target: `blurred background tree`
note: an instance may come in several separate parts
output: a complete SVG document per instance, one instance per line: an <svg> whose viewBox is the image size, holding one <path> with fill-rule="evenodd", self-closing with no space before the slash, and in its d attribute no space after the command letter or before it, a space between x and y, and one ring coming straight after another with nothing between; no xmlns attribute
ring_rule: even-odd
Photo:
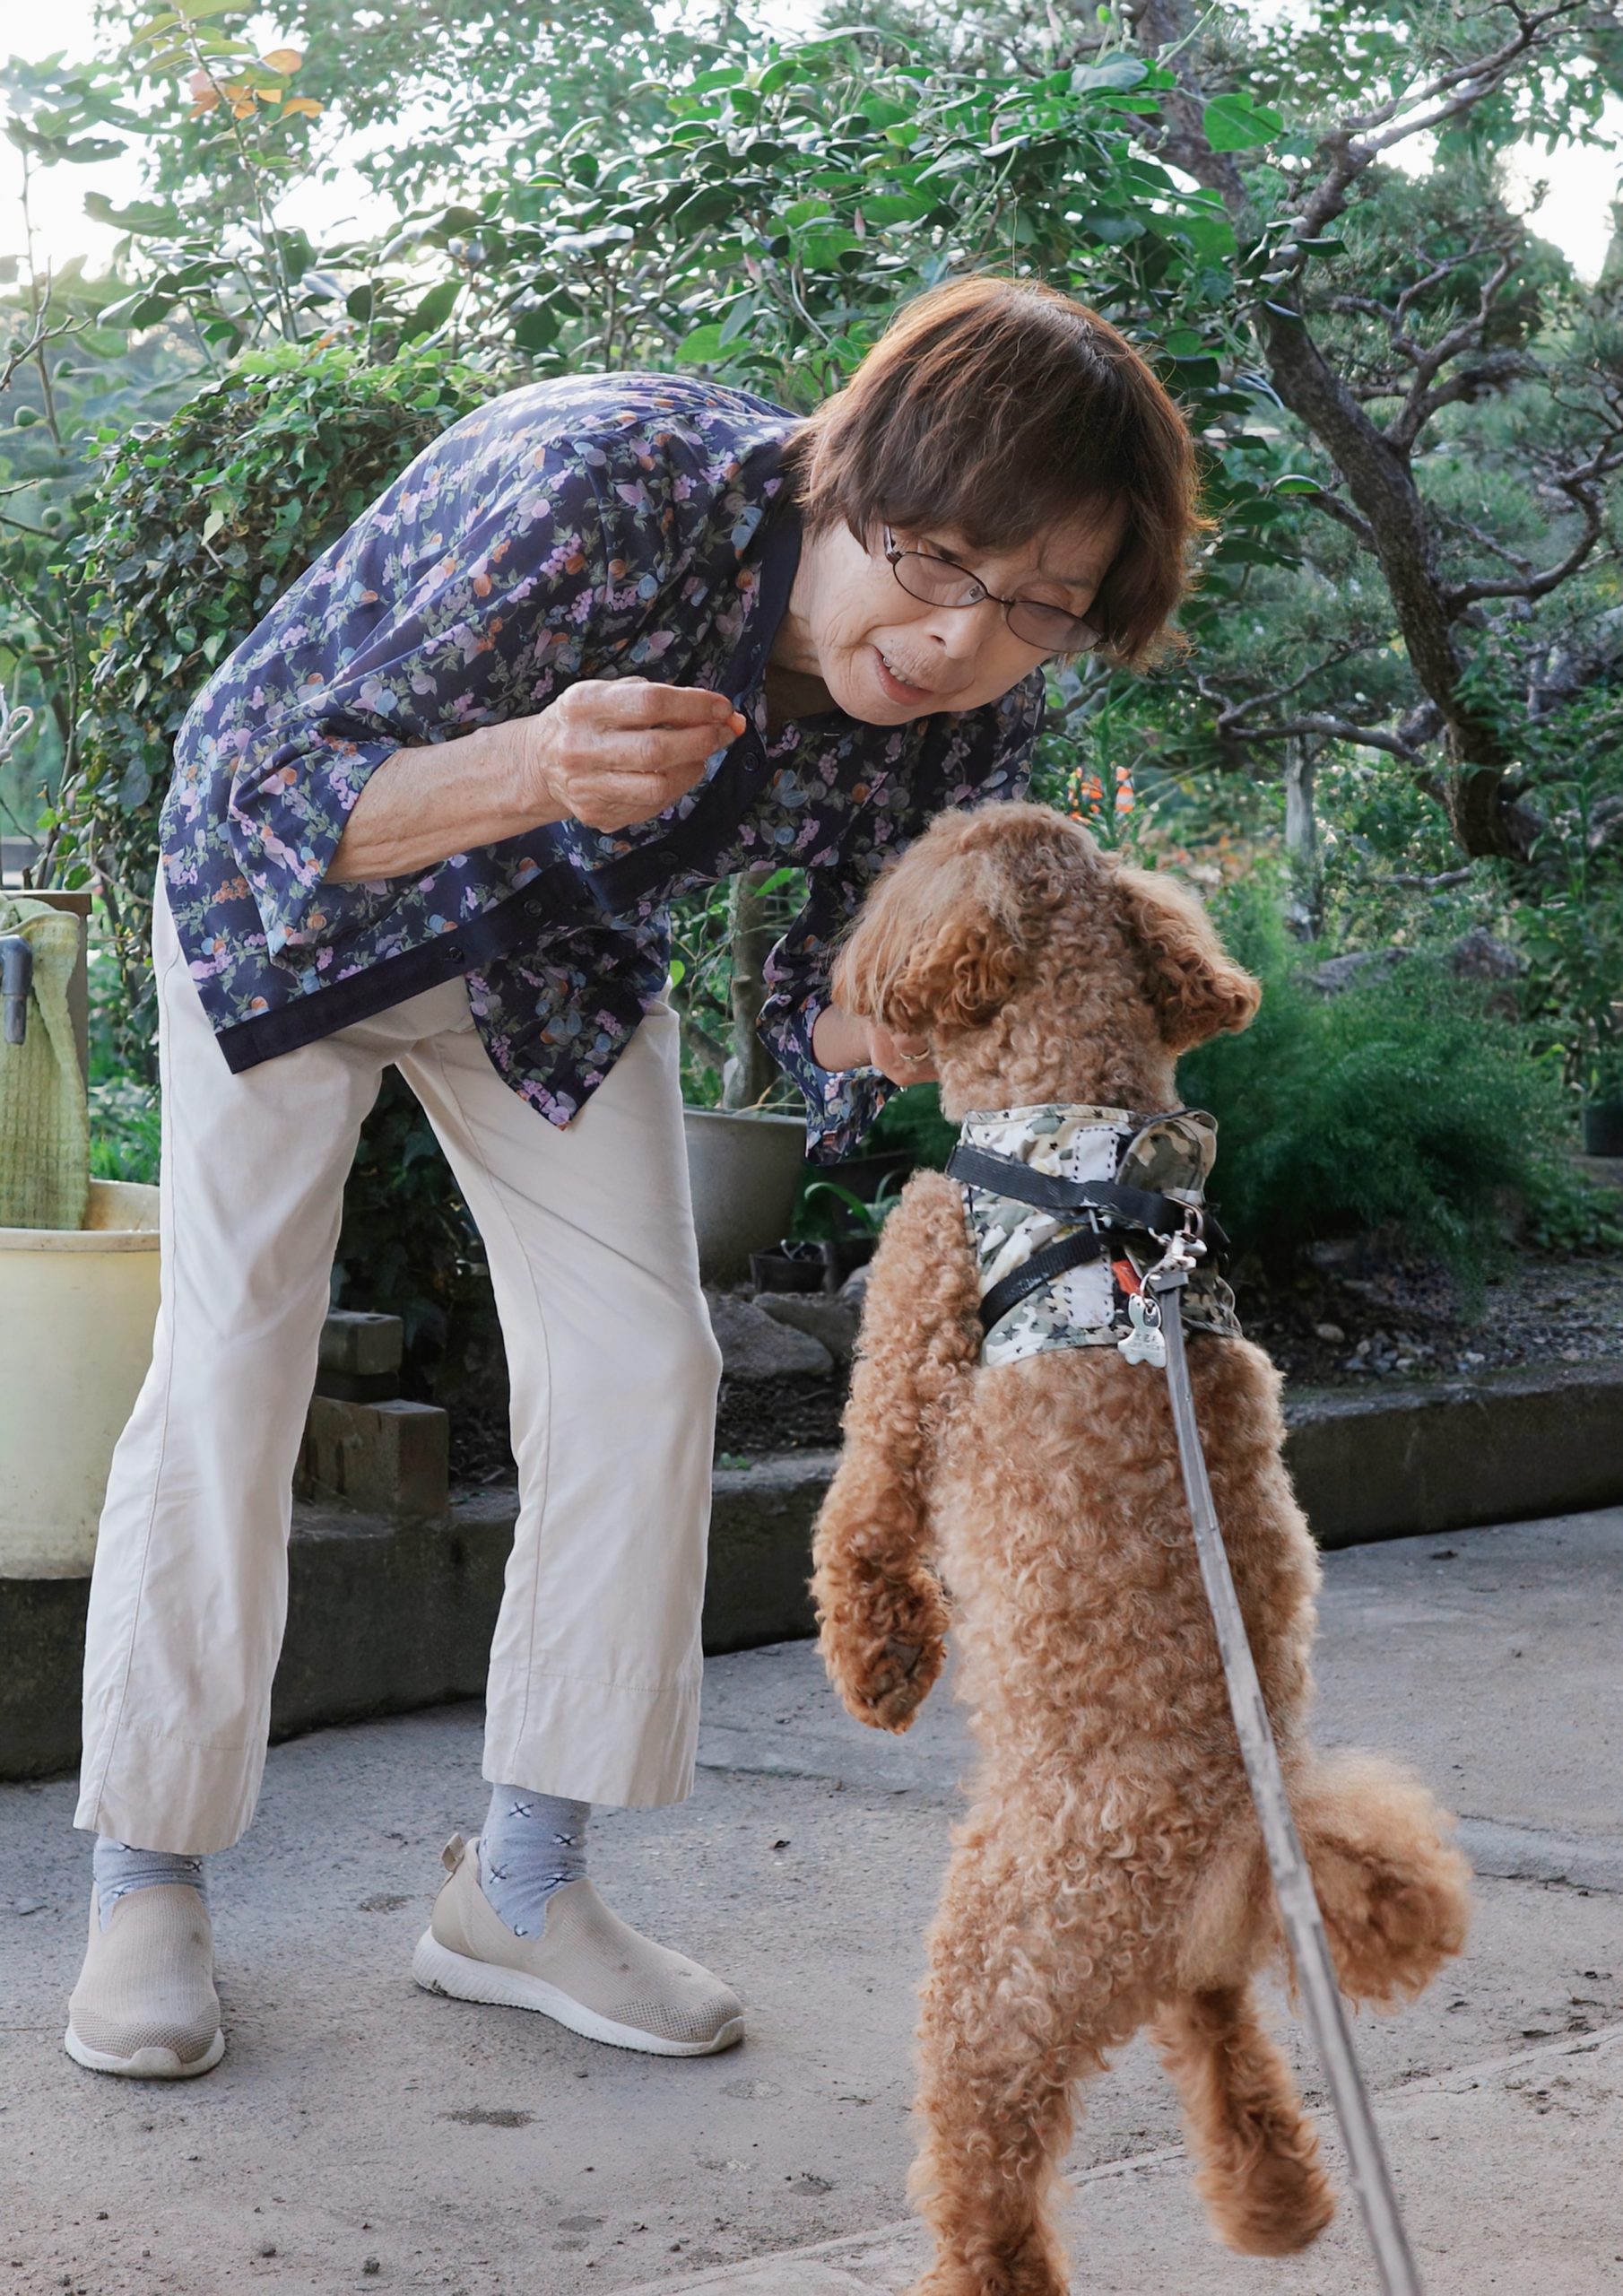
<svg viewBox="0 0 1623 2296"><path fill-rule="evenodd" d="M175 725L214 662L435 430L482 395L560 372L655 367L713 374L802 410L838 386L907 297L966 267L1050 279L1100 308L1151 356L1191 415L1218 524L1183 621L1192 650L1148 679L1094 660L1055 672L1038 788L1149 860L1184 869L1216 896L1263 872L1301 971L1401 947L1478 980L1556 1093L1523 1092L1545 1135L1585 1097L1623 1096L1623 609L1617 515L1623 444L1623 248L1589 281L1526 222L1525 151L1618 147L1623 32L1604 0L1251 7L1134 0L1098 12L881 0L858 29L777 35L729 4L672 13L634 1L496 13L482 0L416 0L387 15L340 0L291 0L273 17L219 0L104 13L93 50L4 68L25 204L46 170L82 178L88 212L120 234L110 271L48 261L26 211L0 319L0 683L40 710L41 735L0 784L6 828L39 847L35 873L104 895L103 1050L109 1080L140 1077L148 1028L142 954L155 821ZM735 964L796 888L788 874L691 906L676 922L690 1093L758 1099L759 1065L737 1058ZM135 154L138 194L100 187ZM444 1229L420 1266L447 1265Z"/></svg>

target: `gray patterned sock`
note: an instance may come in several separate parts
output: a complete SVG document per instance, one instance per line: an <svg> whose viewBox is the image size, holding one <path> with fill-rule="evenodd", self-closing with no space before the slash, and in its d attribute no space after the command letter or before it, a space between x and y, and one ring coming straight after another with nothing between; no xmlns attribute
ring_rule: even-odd
<svg viewBox="0 0 1623 2296"><path fill-rule="evenodd" d="M479 1874L484 1896L505 1924L519 1936L537 1935L543 1926L546 1902L554 1890L583 1876L586 1871L586 1839L591 1804L538 1794L518 1787L498 1784L494 1788L479 1848Z"/></svg>
<svg viewBox="0 0 1623 2296"><path fill-rule="evenodd" d="M180 1883L196 1888L207 1904L208 1893L204 1857L137 1848L109 1838L98 1837L93 1848L92 1868L98 1892L100 1926L105 1930L117 1902L130 1892L142 1887Z"/></svg>

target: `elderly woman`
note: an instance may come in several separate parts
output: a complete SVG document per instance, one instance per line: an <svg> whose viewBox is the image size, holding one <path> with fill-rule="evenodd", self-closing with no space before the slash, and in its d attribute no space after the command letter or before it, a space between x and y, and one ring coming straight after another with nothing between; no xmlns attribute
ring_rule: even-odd
<svg viewBox="0 0 1623 2296"><path fill-rule="evenodd" d="M456 1841L414 1974L442 1992L540 2011L595 2039L669 2055L719 2049L742 2034L741 2004L722 1982L620 1922L584 1874L588 1806L674 1804L690 1790L701 1671L699 1630L718 1359L699 1286L681 1125L677 1020L665 998L668 901L768 856L806 871L807 903L772 955L763 1035L806 1101L812 1153L836 1156L859 1137L892 1086L932 1074L927 1049L841 1012L827 990L831 948L879 868L942 809L1021 793L1043 709L1043 664L1096 647L1141 661L1179 597L1196 513L1191 440L1150 369L1107 324L1055 291L976 276L905 309L847 386L804 420L733 387L657 374L575 376L503 396L450 428L302 578L210 682L183 725L166 813L153 940L163 1095L162 1297L152 1369L114 1459L91 1591L79 1825L97 1834L88 1950L65 2039L78 2062L106 2072L176 2077L206 2071L222 2053L202 1859L236 1841L254 1814L285 1607L291 1479L313 1375L346 1171L386 1065L395 1063L423 1104L485 1240L509 1361L521 1506L490 1660L483 1772L494 1789L481 1840Z"/></svg>

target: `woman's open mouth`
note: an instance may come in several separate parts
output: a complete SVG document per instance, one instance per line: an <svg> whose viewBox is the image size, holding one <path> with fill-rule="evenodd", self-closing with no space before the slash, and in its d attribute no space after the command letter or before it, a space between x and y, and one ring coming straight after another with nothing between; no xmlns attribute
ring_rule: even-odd
<svg viewBox="0 0 1623 2296"><path fill-rule="evenodd" d="M881 689L890 700L898 703L915 707L936 699L932 690L911 683L898 677L891 669L881 652L876 646L873 649Z"/></svg>

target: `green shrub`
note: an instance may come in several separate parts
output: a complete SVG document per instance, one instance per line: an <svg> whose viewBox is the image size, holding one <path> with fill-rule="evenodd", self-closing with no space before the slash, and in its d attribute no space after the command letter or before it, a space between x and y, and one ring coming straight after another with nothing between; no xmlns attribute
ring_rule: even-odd
<svg viewBox="0 0 1623 2296"><path fill-rule="evenodd" d="M158 818L170 775L173 741L183 715L214 669L254 628L269 606L433 438L498 386L493 379L425 351L368 367L350 350L291 347L246 356L162 422L103 425L100 469L77 542L79 601L89 629L88 687L79 725L79 763L48 820L56 882L81 885L100 872L123 992L120 1057L132 1068L147 1064L155 1021L146 962Z"/></svg>
<svg viewBox="0 0 1623 2296"><path fill-rule="evenodd" d="M1488 1012L1481 991L1453 978L1441 961L1416 952L1386 975L1325 996L1301 977L1305 953L1289 941L1271 892L1255 883L1232 891L1219 913L1228 947L1264 982L1263 1007L1248 1031L1202 1046L1180 1064L1179 1088L1185 1103L1210 1109L1222 1127L1212 1199L1236 1246L1280 1267L1306 1243L1385 1228L1469 1280L1502 1248L1505 1191L1515 1191L1535 1217L1559 1189L1570 1116L1553 1065L1536 1057L1522 1025Z"/></svg>
<svg viewBox="0 0 1623 2296"><path fill-rule="evenodd" d="M94 1178L157 1184L160 1167L161 1113L157 1088L134 1076L119 1075L91 1084L90 1091L90 1170Z"/></svg>

